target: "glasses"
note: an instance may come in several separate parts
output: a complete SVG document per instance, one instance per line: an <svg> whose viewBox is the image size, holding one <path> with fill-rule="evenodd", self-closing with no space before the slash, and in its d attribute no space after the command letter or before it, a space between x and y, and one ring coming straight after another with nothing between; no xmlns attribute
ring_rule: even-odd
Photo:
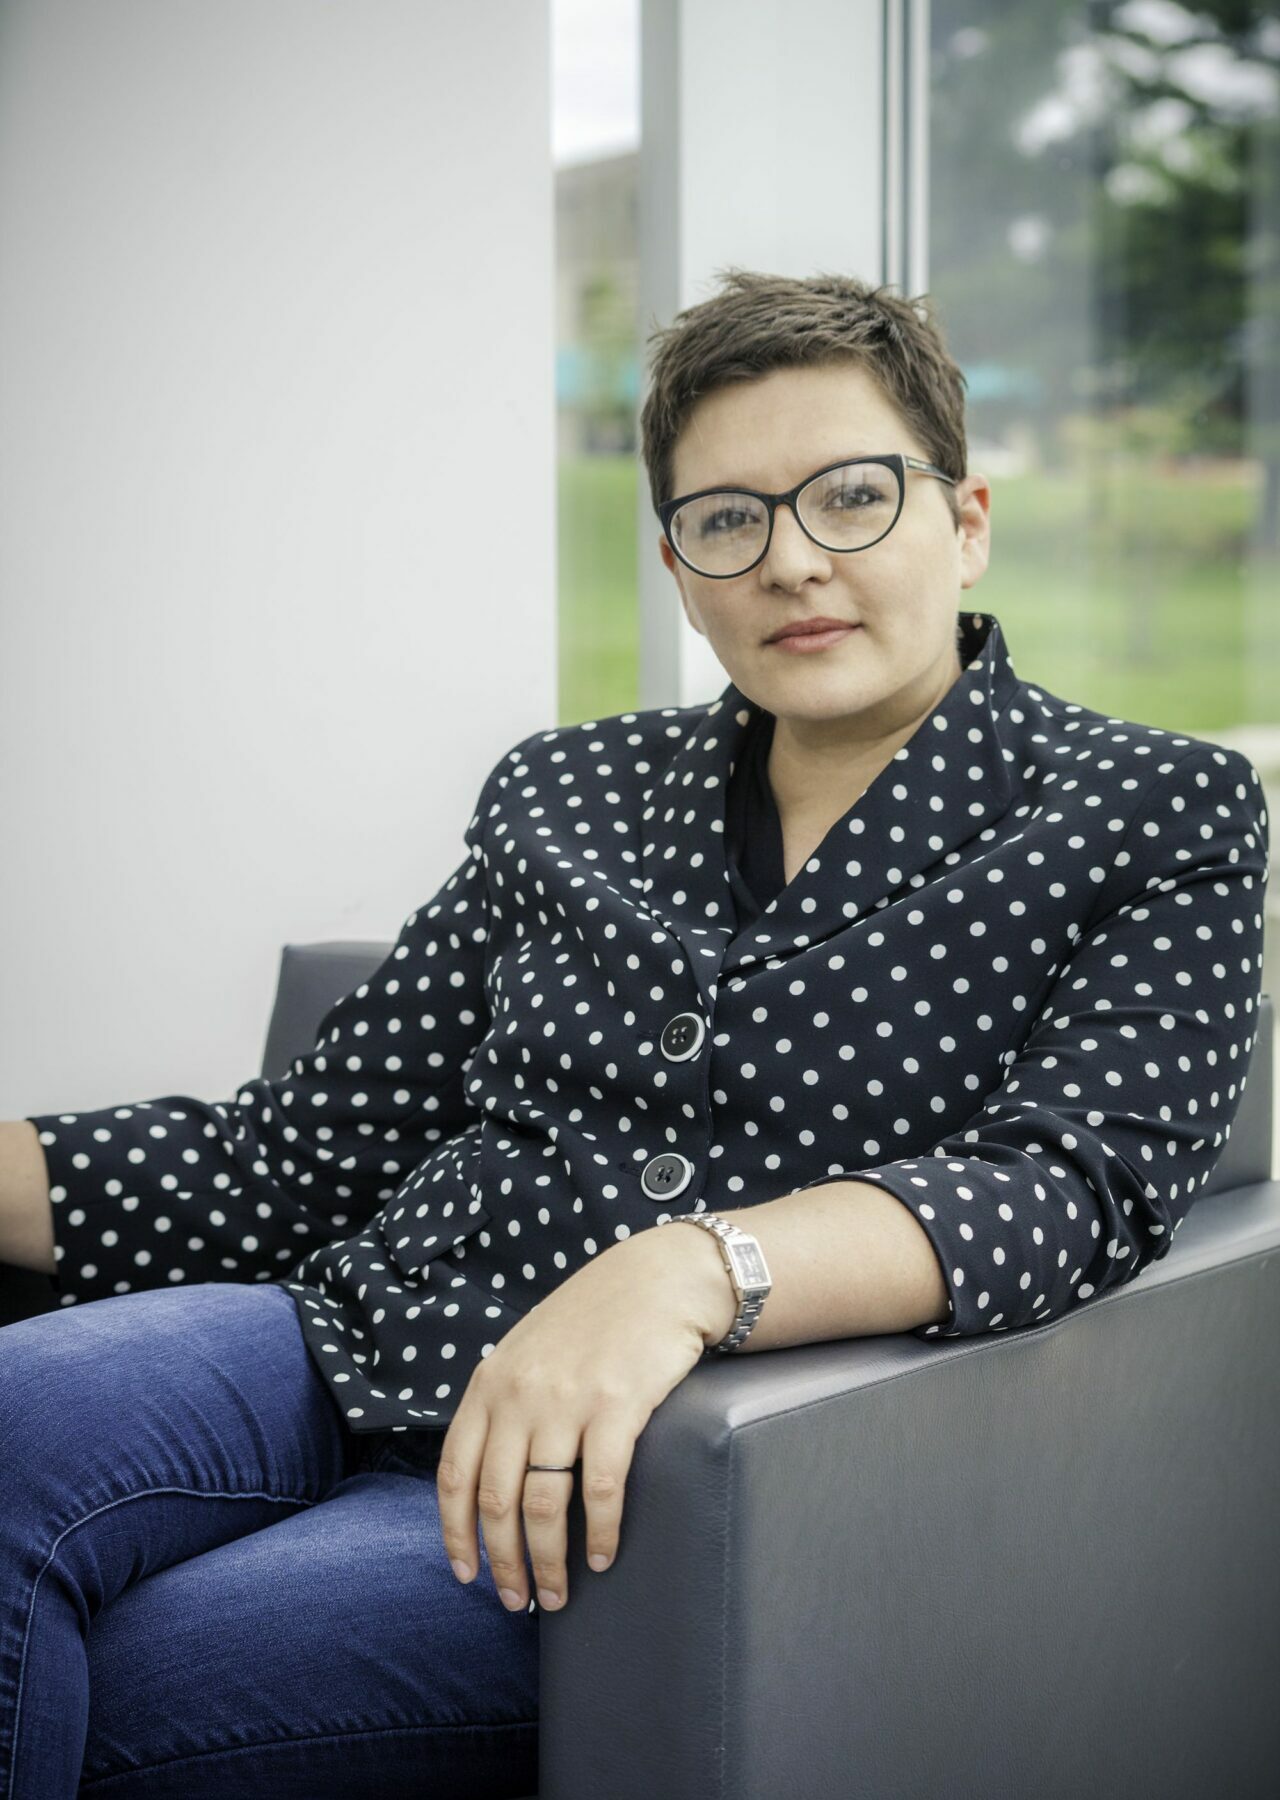
<svg viewBox="0 0 1280 1800"><path fill-rule="evenodd" d="M897 522L904 503L906 470L914 470L956 485L955 480L939 468L898 452L847 460L824 467L786 493L770 494L743 488L702 490L667 501L658 508L663 530L676 556L695 573L714 579L727 579L747 572L763 560L770 546L777 506L788 503L805 533L822 548L842 554L867 549L887 536Z"/></svg>

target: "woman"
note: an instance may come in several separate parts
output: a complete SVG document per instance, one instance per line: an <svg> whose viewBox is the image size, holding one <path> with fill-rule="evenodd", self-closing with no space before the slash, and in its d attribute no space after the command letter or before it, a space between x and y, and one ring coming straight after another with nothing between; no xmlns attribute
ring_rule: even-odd
<svg viewBox="0 0 1280 1800"><path fill-rule="evenodd" d="M526 737L493 766L465 834L467 854L372 977L328 1011L311 1052L221 1104L174 1096L86 1113L29 1115L26 1179L67 1316L10 1328L1 1394L9 1439L2 1715L12 1794L71 1794L82 1749L87 1777L176 1763L184 1792L253 1793L304 1757L326 1793L355 1792L377 1739L379 1793L433 1774L458 1794L532 1791L536 1680L526 1555L544 1608L567 1602L566 1513L579 1461L592 1566L613 1560L633 1446L655 1408L704 1355L887 1331L930 1337L1035 1328L1131 1278L1162 1253L1220 1155L1240 1100L1258 1015L1268 826L1256 771L1233 750L1095 713L1018 679L997 621L956 605L988 565L990 484L965 470L962 378L925 306L836 276L797 281L739 273L660 336L641 427L664 564L731 681L714 703L625 714ZM648 1229L692 1216L754 1238L756 1281L731 1281L718 1231ZM256 1649L276 1617L306 1671ZM478 1761L463 1767L445 1726L467 1721ZM178 1636L184 1655L156 1698L157 1661Z"/></svg>

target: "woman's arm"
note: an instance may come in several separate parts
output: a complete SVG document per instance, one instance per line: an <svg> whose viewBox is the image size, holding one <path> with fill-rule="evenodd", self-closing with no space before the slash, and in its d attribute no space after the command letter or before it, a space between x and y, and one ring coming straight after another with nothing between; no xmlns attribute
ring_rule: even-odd
<svg viewBox="0 0 1280 1800"><path fill-rule="evenodd" d="M742 1346L742 1353L856 1336L898 1333L949 1320L948 1291L938 1256L923 1227L898 1199L868 1183L824 1180L824 1184L747 1208L715 1211L759 1239L773 1285L760 1317ZM702 1264L704 1279L703 1309L698 1320L708 1347L726 1336L736 1316L737 1299L716 1241L701 1230L665 1235L679 1240L671 1253Z"/></svg>
<svg viewBox="0 0 1280 1800"><path fill-rule="evenodd" d="M1248 1057L1259 1022L1269 830L1261 784L1251 764L1237 752L1197 745L1155 784L1136 811L1095 907L1004 1080L972 1117L925 1150L872 1167L836 1161L792 1194L726 1215L759 1235L775 1286L744 1349L828 1337L910 1329L920 1337L970 1335L1042 1324L1123 1283L1166 1254L1176 1230L1220 1158L1241 1101ZM728 1300L708 1283L709 1304L723 1315ZM879 1188L884 1204L873 1209L867 1190ZM935 1269L923 1259L924 1242L933 1248ZM825 1226L814 1206L835 1209ZM905 1211L898 1229L886 1206Z"/></svg>
<svg viewBox="0 0 1280 1800"><path fill-rule="evenodd" d="M55 1268L53 1224L50 1185L45 1157L35 1127L26 1119L0 1123L0 1262L52 1276Z"/></svg>

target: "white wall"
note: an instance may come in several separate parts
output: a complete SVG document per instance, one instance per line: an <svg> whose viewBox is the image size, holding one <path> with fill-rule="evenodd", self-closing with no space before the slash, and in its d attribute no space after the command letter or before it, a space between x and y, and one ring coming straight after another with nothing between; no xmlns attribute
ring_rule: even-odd
<svg viewBox="0 0 1280 1800"><path fill-rule="evenodd" d="M258 1068L282 942L391 937L464 856L462 833L489 767L521 736L556 723L555 444L548 4L479 0L458 7L412 0L7 0L0 31L0 1118L180 1093L221 1099Z"/></svg>

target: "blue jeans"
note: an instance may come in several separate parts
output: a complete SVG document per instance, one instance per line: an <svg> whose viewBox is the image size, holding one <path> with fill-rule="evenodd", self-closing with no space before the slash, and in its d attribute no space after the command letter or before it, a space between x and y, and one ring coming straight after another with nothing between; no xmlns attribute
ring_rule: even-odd
<svg viewBox="0 0 1280 1800"><path fill-rule="evenodd" d="M498 1598L479 1529L480 1575L464 1588L452 1574L442 1544L434 1472L400 1461L386 1438L351 1434L307 1350L292 1297L281 1285L214 1282L126 1294L23 1319L0 1330L0 1800L169 1800L319 1800L512 1799L537 1792L538 1612L508 1613Z"/></svg>

